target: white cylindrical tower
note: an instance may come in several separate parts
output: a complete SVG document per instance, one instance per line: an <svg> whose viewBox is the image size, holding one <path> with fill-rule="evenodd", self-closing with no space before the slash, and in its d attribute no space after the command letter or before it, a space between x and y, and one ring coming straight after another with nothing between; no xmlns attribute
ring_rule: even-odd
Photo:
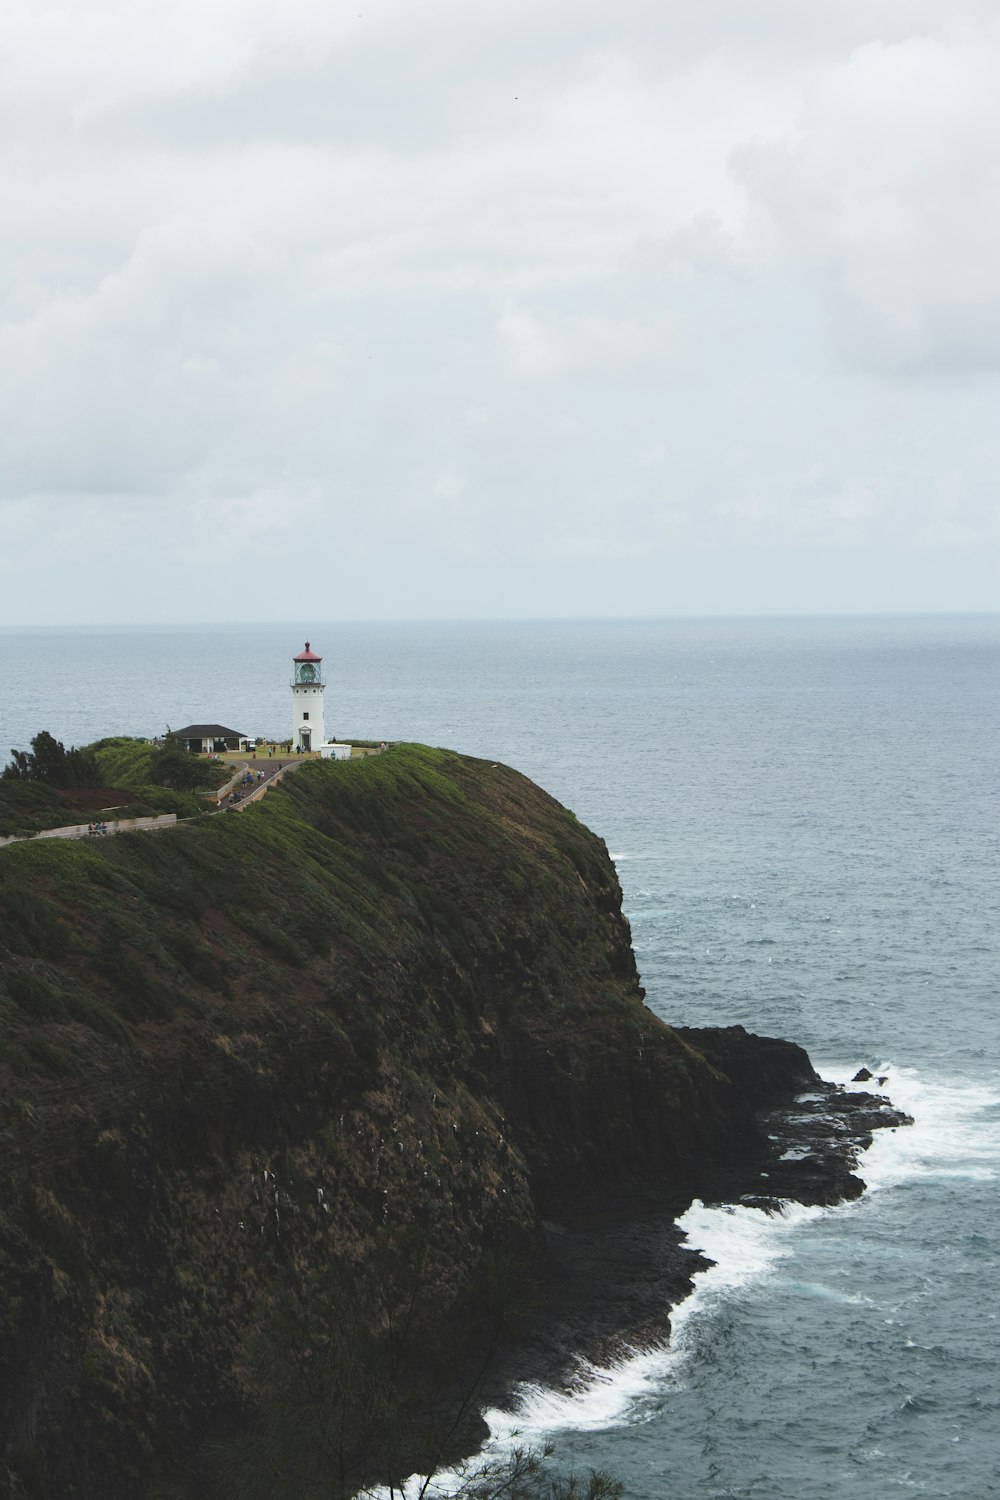
<svg viewBox="0 0 1000 1500"><path fill-rule="evenodd" d="M293 658L293 676L291 685L293 698L293 724L292 747L294 751L317 751L326 740L324 717L324 695L325 685L322 679L321 657L313 652L307 640L304 650Z"/></svg>

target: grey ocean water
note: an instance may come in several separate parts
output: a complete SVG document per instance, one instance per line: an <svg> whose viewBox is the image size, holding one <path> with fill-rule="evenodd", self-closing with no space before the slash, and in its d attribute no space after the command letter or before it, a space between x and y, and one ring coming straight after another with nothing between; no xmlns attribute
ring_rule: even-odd
<svg viewBox="0 0 1000 1500"><path fill-rule="evenodd" d="M713 1496L837 1500L902 1492L977 1500L1000 1494L1000 1268L996 1179L1000 1154L998 855L1000 851L1000 617L981 618L290 626L140 632L0 632L0 753L44 727L69 742L213 719L248 732L288 732L290 659L307 635L326 658L328 730L343 736L417 739L512 763L548 788L605 838L616 859L649 1003L667 1019L690 1024L731 1023L800 1040L829 1075L846 1079L862 1062L888 1071L892 1096L916 1115L915 1128L879 1140L864 1162L871 1191L855 1205L828 1212L791 1211L785 1220L694 1207L686 1221L692 1240L718 1260L678 1316L673 1349L591 1377L575 1396L526 1390L518 1413L494 1415L499 1440L514 1424L530 1436L552 1435L567 1463L610 1467L637 1500Z"/></svg>

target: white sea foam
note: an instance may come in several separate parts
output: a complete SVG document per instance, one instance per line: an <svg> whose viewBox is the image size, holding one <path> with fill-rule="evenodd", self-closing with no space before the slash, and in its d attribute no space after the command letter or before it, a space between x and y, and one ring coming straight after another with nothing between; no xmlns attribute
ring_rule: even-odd
<svg viewBox="0 0 1000 1500"><path fill-rule="evenodd" d="M636 853L624 852L609 852L609 858L616 864L623 862L645 861L662 862L666 856L657 852L640 852Z"/></svg>
<svg viewBox="0 0 1000 1500"><path fill-rule="evenodd" d="M848 1081L857 1068L837 1065L817 1066L823 1075L855 1091L884 1092L895 1106L909 1113L915 1122L909 1127L877 1132L860 1168L870 1191L879 1191L917 1178L954 1177L987 1180L995 1178L1000 1170L1000 1090L995 1083L927 1077L916 1070L883 1061L871 1069L876 1079L856 1085ZM877 1084L878 1077L886 1077L884 1087Z"/></svg>
<svg viewBox="0 0 1000 1500"><path fill-rule="evenodd" d="M703 1323L736 1288L768 1275L779 1260L792 1252L790 1241L796 1228L824 1211L787 1203L780 1214L770 1215L745 1207L710 1208L697 1201L679 1221L691 1248L701 1250L715 1264L695 1274L693 1293L673 1310L670 1347L634 1355L605 1370L580 1363L572 1389L559 1391L531 1386L522 1387L512 1411L491 1410L485 1414L495 1444L507 1445L517 1436L531 1443L565 1430L594 1431L642 1419L644 1399L651 1397L672 1381L682 1379L685 1365L697 1349Z"/></svg>
<svg viewBox="0 0 1000 1500"><path fill-rule="evenodd" d="M605 1369L580 1361L571 1388L558 1390L525 1383L510 1410L492 1409L483 1414L492 1434L478 1458L502 1455L517 1443L537 1444L562 1431L598 1431L643 1419L645 1404L671 1382L683 1379L686 1362L696 1353L702 1328L719 1304L738 1287L769 1274L778 1261L791 1252L790 1241L797 1226L823 1211L788 1203L781 1214L770 1215L745 1207L709 1208L697 1201L679 1221L691 1247L702 1250L715 1264L695 1274L693 1293L672 1312L672 1337L669 1347L635 1354ZM440 1475L435 1483L445 1492L455 1475ZM410 1481L415 1494L417 1481Z"/></svg>
<svg viewBox="0 0 1000 1500"><path fill-rule="evenodd" d="M683 1377L685 1368L720 1309L732 1295L773 1275L782 1261L794 1253L796 1234L802 1227L839 1210L786 1203L778 1215L743 1206L709 1207L696 1201L679 1221L690 1245L715 1263L695 1276L693 1293L673 1310L670 1348L634 1356L605 1371L581 1365L578 1381L570 1392L523 1387L512 1411L486 1413L495 1445L509 1444L515 1434L533 1442L566 1430L598 1430L642 1419L644 1401ZM944 1176L994 1177L1000 1160L1000 1094L996 1087L926 1079L916 1071L885 1062L872 1071L887 1078L883 1089L894 1105L914 1116L914 1126L876 1132L873 1144L863 1159L862 1169L870 1190L886 1189L915 1177ZM856 1091L881 1092L876 1082L854 1085L849 1082L858 1065L819 1066L821 1075Z"/></svg>
<svg viewBox="0 0 1000 1500"><path fill-rule="evenodd" d="M676 1358L673 1349L664 1348L631 1356L609 1368L602 1369L581 1361L576 1372L577 1380L572 1389L558 1390L530 1385L522 1386L513 1411L490 1410L485 1415L495 1441L506 1443L519 1436L530 1440L561 1430L594 1431L621 1424L642 1398L652 1394L660 1387Z"/></svg>
<svg viewBox="0 0 1000 1500"><path fill-rule="evenodd" d="M571 1389L557 1390L524 1385L510 1411L491 1410L484 1414L492 1435L481 1456L500 1455L516 1442L537 1443L562 1431L597 1431L643 1420L653 1398L684 1378L685 1368L711 1331L720 1310L731 1297L771 1277L794 1251L797 1231L820 1218L842 1210L786 1203L778 1215L743 1206L709 1207L696 1201L679 1221L691 1249L698 1249L715 1264L695 1274L693 1293L673 1310L670 1347L631 1356L604 1370L581 1362ZM931 1079L886 1061L871 1070L887 1082L880 1088L876 1081L855 1085L849 1081L858 1066L854 1064L817 1065L821 1075L856 1091L885 1093L895 1106L914 1116L914 1126L878 1131L860 1166L870 1191L884 1190L916 1178L955 1176L993 1178L1000 1168L1000 1090L994 1085ZM851 1302L858 1299L817 1287L817 1294Z"/></svg>

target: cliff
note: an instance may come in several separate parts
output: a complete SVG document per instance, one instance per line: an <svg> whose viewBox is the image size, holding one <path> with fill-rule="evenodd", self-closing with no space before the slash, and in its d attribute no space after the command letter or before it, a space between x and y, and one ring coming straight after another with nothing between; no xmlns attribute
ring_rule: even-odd
<svg viewBox="0 0 1000 1500"><path fill-rule="evenodd" d="M644 1007L614 868L601 841L537 787L507 768L413 745L362 762L306 765L257 807L160 832L82 843L24 843L0 851L0 1286L0 1478L13 1498L232 1494L206 1457L212 1441L252 1429L291 1352L292 1335L271 1337L262 1385L259 1346L281 1308L306 1308L316 1287L338 1283L359 1320L392 1332L401 1302L424 1307L427 1327L466 1328L461 1365L488 1336L485 1288L502 1255L522 1266L538 1259L543 1219L579 1226L623 1200L677 1209L763 1147L753 1111L813 1077L804 1053L772 1047L765 1068L729 1080L725 1048L714 1064ZM400 1246L412 1245L420 1298L401 1290ZM329 1353L338 1337L309 1330L305 1343Z"/></svg>

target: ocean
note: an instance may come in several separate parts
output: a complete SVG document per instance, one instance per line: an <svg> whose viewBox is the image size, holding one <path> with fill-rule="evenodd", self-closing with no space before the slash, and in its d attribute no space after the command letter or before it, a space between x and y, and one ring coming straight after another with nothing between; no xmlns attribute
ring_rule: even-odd
<svg viewBox="0 0 1000 1500"><path fill-rule="evenodd" d="M0 631L0 756L42 728L77 745L107 733L154 734L190 722L220 722L247 733L290 733L290 660L308 637L325 659L328 734L423 741L510 763L543 785L606 840L618 868L648 1004L667 1020L688 1025L736 1024L803 1043L824 1076L845 1081L863 1064L888 1076L887 1093L916 1119L913 1128L880 1136L861 1163L870 1190L855 1203L826 1211L791 1207L783 1217L694 1205L683 1221L691 1242L716 1262L676 1314L671 1348L583 1374L572 1394L525 1388L516 1412L490 1414L497 1438L552 1439L566 1468L604 1467L621 1479L631 1500L841 1500L906 1493L977 1500L1000 1495L1000 1268L996 1182L1000 1156L998 853L1000 846L1000 617L307 625L185 629Z"/></svg>

